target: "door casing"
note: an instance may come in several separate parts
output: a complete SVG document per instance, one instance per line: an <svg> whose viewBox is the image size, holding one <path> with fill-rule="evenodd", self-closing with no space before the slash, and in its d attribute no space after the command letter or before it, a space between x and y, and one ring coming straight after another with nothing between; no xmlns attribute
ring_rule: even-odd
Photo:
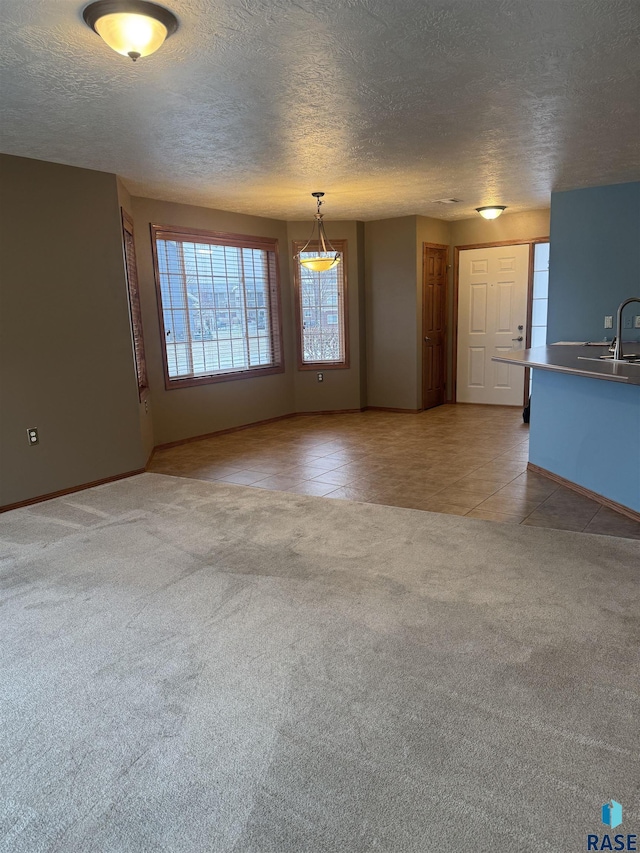
<svg viewBox="0 0 640 853"><path fill-rule="evenodd" d="M459 255L461 251L475 249L490 248L513 245L529 245L529 260L527 294L527 306L525 344L525 348L529 348L531 344L531 331L532 315L534 258L535 244L549 242L549 236L542 237L463 245L454 246L453 303L453 332L452 393L451 402L457 402L457 363L458 329L459 283ZM523 406L528 403L529 369L524 369Z"/></svg>
<svg viewBox="0 0 640 853"><path fill-rule="evenodd" d="M421 364L421 404L422 410L446 403L447 355L447 303L449 262L449 245L426 242L423 244L422 259L422 294L421 353L422 357ZM444 280L442 300L442 329L440 345L442 354L440 364L442 391L440 402L427 404L427 391L425 387L427 373L426 368L427 351L434 348L427 345L425 339L427 332L427 306L428 302L426 293L427 285L427 260L429 248L444 251Z"/></svg>

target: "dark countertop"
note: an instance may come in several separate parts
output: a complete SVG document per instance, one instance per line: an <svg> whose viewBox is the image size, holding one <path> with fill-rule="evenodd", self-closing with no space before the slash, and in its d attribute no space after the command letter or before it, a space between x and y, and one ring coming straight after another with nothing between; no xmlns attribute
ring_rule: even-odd
<svg viewBox="0 0 640 853"><path fill-rule="evenodd" d="M526 367L554 371L568 374L624 383L634 385L640 385L640 364L632 364L603 360L599 360L599 356L607 352L607 346L561 345L554 345L519 351L515 351L505 356L494 356L491 360ZM640 352L640 343L625 343L626 352Z"/></svg>

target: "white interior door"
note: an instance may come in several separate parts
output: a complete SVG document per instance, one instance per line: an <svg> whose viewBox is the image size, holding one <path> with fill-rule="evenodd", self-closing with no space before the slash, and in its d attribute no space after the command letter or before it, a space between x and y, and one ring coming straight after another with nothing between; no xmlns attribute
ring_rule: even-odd
<svg viewBox="0 0 640 853"><path fill-rule="evenodd" d="M462 250L459 255L457 378L457 402L510 405L522 405L524 389L524 370L518 367L491 361L492 356L524 348L529 268L529 244L479 249Z"/></svg>

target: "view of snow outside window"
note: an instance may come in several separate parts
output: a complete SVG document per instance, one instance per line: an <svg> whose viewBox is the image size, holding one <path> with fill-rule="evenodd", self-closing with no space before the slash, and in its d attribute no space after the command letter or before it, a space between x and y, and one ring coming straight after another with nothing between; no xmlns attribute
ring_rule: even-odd
<svg viewBox="0 0 640 853"><path fill-rule="evenodd" d="M534 244L534 268L531 339L531 348L546 346L549 273L549 264L550 244L547 242ZM529 391L531 392L532 377L530 378Z"/></svg>
<svg viewBox="0 0 640 853"><path fill-rule="evenodd" d="M343 299L343 257L340 253L340 262L328 271L322 272L314 272L299 264L302 318L301 316L303 363L333 362L342 363L345 358L344 346ZM301 253L301 258L322 256L333 256L333 253L320 253L314 251Z"/></svg>
<svg viewBox="0 0 640 853"><path fill-rule="evenodd" d="M534 245L534 271L533 294L532 326L531 347L546 346L547 309L548 303L549 263L549 243L539 243Z"/></svg>
<svg viewBox="0 0 640 853"><path fill-rule="evenodd" d="M170 378L231 372L273 364L267 254L266 250L157 239L156 244L165 333L168 373Z"/></svg>

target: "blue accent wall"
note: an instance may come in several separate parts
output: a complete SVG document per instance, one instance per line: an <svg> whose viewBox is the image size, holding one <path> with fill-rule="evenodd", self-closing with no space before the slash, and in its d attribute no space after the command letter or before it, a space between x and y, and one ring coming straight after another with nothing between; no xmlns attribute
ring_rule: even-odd
<svg viewBox="0 0 640 853"><path fill-rule="evenodd" d="M549 300L547 342L611 339L615 333L615 316L618 305L629 296L640 296L640 182L552 193L551 200ZM604 330L604 315L613 315L614 330ZM631 340L640 339L639 330L627 329L624 338ZM625 317L640 314L640 306L632 305L626 309Z"/></svg>
<svg viewBox="0 0 640 853"><path fill-rule="evenodd" d="M640 386L534 369L531 411L529 462L539 466L625 506L640 512Z"/></svg>

